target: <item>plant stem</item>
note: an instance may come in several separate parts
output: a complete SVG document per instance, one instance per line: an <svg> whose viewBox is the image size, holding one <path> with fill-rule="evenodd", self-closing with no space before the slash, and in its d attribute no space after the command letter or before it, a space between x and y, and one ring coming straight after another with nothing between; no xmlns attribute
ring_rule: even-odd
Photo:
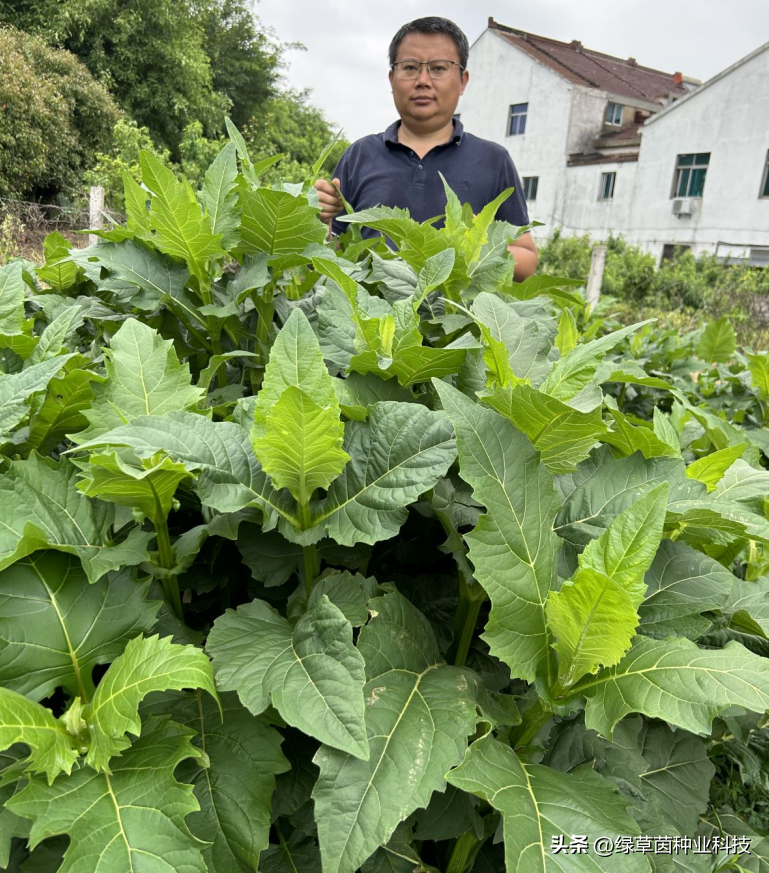
<svg viewBox="0 0 769 873"><path fill-rule="evenodd" d="M464 666L476 626L481 605L488 598L482 586L464 573L461 564L459 564L459 580L460 596L454 620L453 631L454 640L448 656L455 666Z"/></svg>
<svg viewBox="0 0 769 873"><path fill-rule="evenodd" d="M267 341L269 334L269 329L272 323L274 312L274 306L272 296L272 288L271 284L262 289L262 293L257 292L253 295L253 299L258 316L256 335L257 341L263 343ZM269 300L266 298L269 294Z"/></svg>
<svg viewBox="0 0 769 873"><path fill-rule="evenodd" d="M161 516L162 520L155 524L159 557L159 564L162 568L170 570L174 567L175 561L166 518ZM183 621L183 609L178 584L177 576L165 576L160 579L166 599L179 619Z"/></svg>
<svg viewBox="0 0 769 873"><path fill-rule="evenodd" d="M463 614L462 626L453 661L455 666L464 666L475 630L480 608L482 603L482 599L461 599L457 611L457 620L462 612Z"/></svg>
<svg viewBox="0 0 769 873"><path fill-rule="evenodd" d="M312 584L319 573L319 561L315 544L303 547L303 563L305 582L307 594L309 595L312 588Z"/></svg>
<svg viewBox="0 0 769 873"><path fill-rule="evenodd" d="M552 712L540 698L524 713L521 724L512 730L510 736L510 744L515 750L527 745L539 731L553 716Z"/></svg>
<svg viewBox="0 0 769 873"><path fill-rule="evenodd" d="M318 576L320 567L319 560L315 543L302 547L303 555L303 570L307 595L309 596L314 580ZM312 526L312 519L311 515L309 497L304 501L299 502L299 514L300 530L306 530Z"/></svg>
<svg viewBox="0 0 769 873"><path fill-rule="evenodd" d="M456 840L448 865L446 869L446 873L465 873L477 850L484 840L479 839L471 832L464 833Z"/></svg>

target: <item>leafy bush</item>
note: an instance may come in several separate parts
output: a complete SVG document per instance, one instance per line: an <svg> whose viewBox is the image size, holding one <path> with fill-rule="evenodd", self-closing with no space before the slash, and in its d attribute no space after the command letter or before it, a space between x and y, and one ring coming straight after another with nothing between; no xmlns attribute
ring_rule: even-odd
<svg viewBox="0 0 769 873"><path fill-rule="evenodd" d="M769 339L769 270L750 267L742 263L724 264L712 253L695 257L690 251L679 251L673 259L663 261L657 269L653 256L628 243L620 236L610 236L606 242L607 254L601 293L616 298L621 312L631 321L649 317L659 317L664 323L691 328L707 321L727 317L734 322L741 342L748 345L765 345ZM580 237L564 237L557 229L551 239L540 247L539 272L548 275L559 275L586 280L589 273L592 250L596 243L587 235Z"/></svg>
<svg viewBox="0 0 769 873"><path fill-rule="evenodd" d="M98 151L108 147L112 129L118 118L118 110L105 88L96 82L83 65L70 53L49 48L41 40L11 28L0 29L0 196L23 198L46 197L51 200L58 192L75 187Z"/></svg>
<svg viewBox="0 0 769 873"><path fill-rule="evenodd" d="M119 873L149 865L187 871L436 871L651 870L657 838L686 870L732 865L758 872L768 853L761 807L747 816L741 804L757 796L766 766L765 713L769 707L767 518L769 355L738 353L729 322L718 322L688 337L661 337L641 324L612 330L607 316L588 312L569 279L538 276L514 286L507 246L519 230L493 219L498 201L474 217L448 190L445 228L416 224L403 209L377 208L353 216L339 251L330 247L307 195L322 158L301 185L266 187L235 130L196 193L151 154L141 154L142 188L126 174L126 225L102 232L99 244L79 251L52 235L42 267L18 260L0 269L0 422L4 435L0 512L0 743L4 751L0 862L48 869ZM716 763L745 783L712 783ZM603 858L593 842L605 835L619 852ZM365 224L393 241L360 238Z"/></svg>

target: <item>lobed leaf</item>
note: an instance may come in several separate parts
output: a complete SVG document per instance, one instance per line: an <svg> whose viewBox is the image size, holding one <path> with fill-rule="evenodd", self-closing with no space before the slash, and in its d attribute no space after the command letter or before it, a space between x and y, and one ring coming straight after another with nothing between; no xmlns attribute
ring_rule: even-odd
<svg viewBox="0 0 769 873"><path fill-rule="evenodd" d="M294 627L267 603L257 600L228 612L216 621L208 639L208 649L213 659L218 683L223 690L237 690L242 702L255 715L260 715L271 703L290 724L334 747L361 758L368 758L368 745L363 721L364 711L363 686L365 682L363 659L353 644L351 625L342 612L324 595L304 613Z"/></svg>
<svg viewBox="0 0 769 873"><path fill-rule="evenodd" d="M398 824L418 808L426 806L433 792L445 789L444 773L460 761L475 723L475 708L464 676L458 669L442 664L435 639L426 619L398 593L371 600L369 607L374 617L361 631L358 646L366 662L366 728L371 756L366 761L323 745L314 758L321 770L313 794L324 873L352 873L382 844L386 844Z"/></svg>
<svg viewBox="0 0 769 873"><path fill-rule="evenodd" d="M469 557L475 569L475 576L491 597L492 607L484 636L493 654L509 666L514 677L532 681L547 660L551 642L545 619L545 603L548 592L555 581L558 540L551 526L558 506L551 475L545 470L529 441L508 422L494 412L479 407L455 389L436 381L435 386L456 433L462 478L473 488L474 498L485 505L487 511L473 531L465 536L470 548Z"/></svg>
<svg viewBox="0 0 769 873"><path fill-rule="evenodd" d="M85 762L95 770L110 772L110 759L129 747L131 743L125 735L129 732L138 735L142 729L138 711L141 700L150 692L189 688L201 688L217 698L210 662L204 652L191 646L173 645L169 639L154 636L147 638L138 637L129 642L124 651L111 665L100 682L92 700L83 710L83 717L89 728L91 740Z"/></svg>
<svg viewBox="0 0 769 873"><path fill-rule="evenodd" d="M181 761L201 754L191 744L192 731L168 721L153 720L147 725L143 734L114 764L113 773L99 772L83 766L67 778L60 778L48 786L35 779L9 803L13 811L33 821L30 837L31 847L54 835L65 834L71 838L58 873L77 873L84 871L115 873L145 869L160 873L206 873L207 868L201 852L205 844L193 837L185 822L185 817L199 808L190 786L179 783L174 777L174 770Z"/></svg>

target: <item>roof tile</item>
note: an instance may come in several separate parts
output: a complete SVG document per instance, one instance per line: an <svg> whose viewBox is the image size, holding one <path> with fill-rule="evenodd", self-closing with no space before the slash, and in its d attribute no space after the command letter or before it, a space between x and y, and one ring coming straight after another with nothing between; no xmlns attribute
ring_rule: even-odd
<svg viewBox="0 0 769 873"><path fill-rule="evenodd" d="M621 59L585 48L577 41L566 43L512 28L489 19L489 28L507 41L547 66L571 82L600 89L615 95L655 102L661 102L670 95L685 95L688 89L681 82L675 83L676 75L638 65L634 59Z"/></svg>

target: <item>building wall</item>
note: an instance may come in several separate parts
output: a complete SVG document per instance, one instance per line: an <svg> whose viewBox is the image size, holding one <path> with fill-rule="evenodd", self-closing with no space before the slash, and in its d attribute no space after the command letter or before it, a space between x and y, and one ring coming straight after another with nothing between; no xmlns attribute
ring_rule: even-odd
<svg viewBox="0 0 769 873"><path fill-rule="evenodd" d="M758 198L769 145L769 50L760 54L646 125L642 130L642 142L631 205L625 232L628 239L659 255L665 243L692 244L694 252L715 251L719 243L740 246L769 246L769 198ZM692 217L677 218L672 212L672 192L677 154L711 153L702 199Z"/></svg>
<svg viewBox="0 0 769 873"><path fill-rule="evenodd" d="M643 127L639 161L566 167L569 154L592 151L593 139L608 129L603 124L607 100L626 105L626 121L635 108L653 110L655 104L618 98L599 90L572 84L488 29L473 45L470 55L470 81L458 108L465 126L472 133L502 144L509 151L521 176L539 177L537 200L529 205L530 217L545 223L532 233L542 241L557 227L574 234L590 233L595 239L605 238L611 232L623 234L628 240L660 257L664 244L690 244L694 252L711 251L732 256L750 246L769 246L769 198L758 198L769 142L769 51L762 52ZM677 154L711 152L704 194L691 217L678 218L672 214L672 190ZM525 135L507 136L507 125L510 104L529 103ZM614 200L598 201L600 179L603 172L617 172Z"/></svg>
<svg viewBox="0 0 769 873"><path fill-rule="evenodd" d="M593 238L604 239L611 234L625 233L630 221L630 212L637 168L637 162L619 162L569 167L566 176L566 184L564 188L562 212L554 216L554 225L562 228L565 235L590 233ZM611 200L604 201L599 199L603 173L616 173L614 196Z"/></svg>
<svg viewBox="0 0 769 873"><path fill-rule="evenodd" d="M469 63L470 80L458 108L464 128L474 134L501 144L509 151L521 177L534 176L539 178L537 200L529 205L530 218L548 223L548 227L535 229L534 235L542 239L551 233L552 218L563 189L566 166L566 149L571 113L572 89L571 84L488 29L472 46ZM529 103L526 131L523 135L507 136L507 129L510 105Z"/></svg>

